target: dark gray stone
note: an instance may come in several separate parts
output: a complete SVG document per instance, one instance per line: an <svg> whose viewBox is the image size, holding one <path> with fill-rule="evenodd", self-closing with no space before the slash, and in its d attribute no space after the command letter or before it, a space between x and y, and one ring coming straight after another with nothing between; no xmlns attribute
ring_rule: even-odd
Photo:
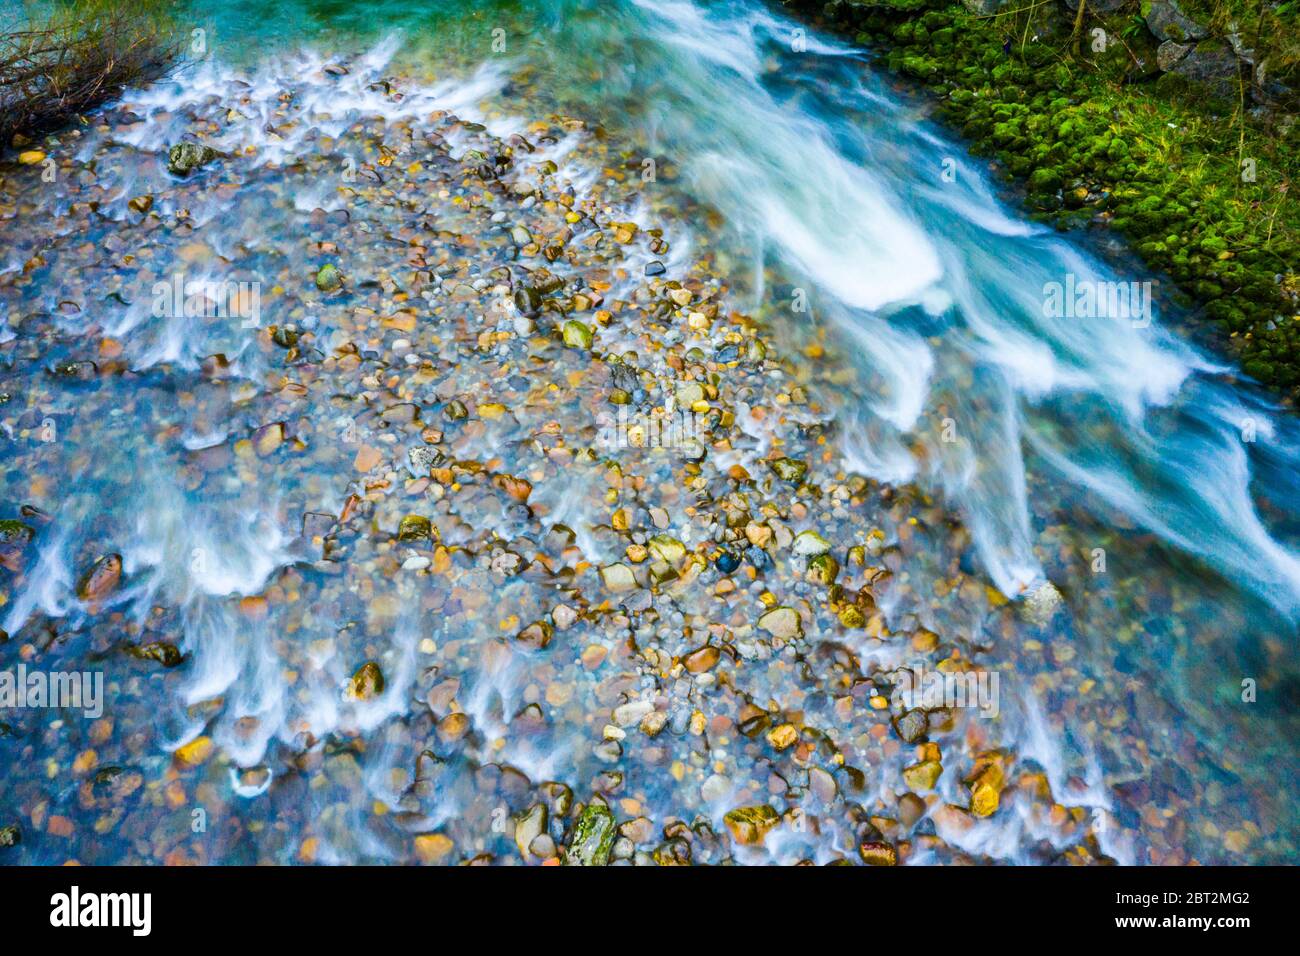
<svg viewBox="0 0 1300 956"><path fill-rule="evenodd" d="M1175 64L1170 72L1205 87L1217 96L1230 97L1237 94L1239 62L1235 54L1227 44L1221 41L1213 40L1199 43L1184 57Z"/></svg>

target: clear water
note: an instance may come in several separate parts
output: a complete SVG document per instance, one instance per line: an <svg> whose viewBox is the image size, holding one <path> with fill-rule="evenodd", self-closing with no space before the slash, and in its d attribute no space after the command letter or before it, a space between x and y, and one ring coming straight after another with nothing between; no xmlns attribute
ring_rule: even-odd
<svg viewBox="0 0 1300 956"><path fill-rule="evenodd" d="M1296 496L1300 430L1265 397L1171 330L1182 317L1158 308L1149 323L1046 315L1049 284L1154 280L1120 255L1030 223L1000 198L988 174L859 52L756 3L646 3L226 3L194 14L207 47L172 78L125 95L119 113L61 144L83 171L45 184L38 167L8 170L0 248L10 443L0 499L9 518L26 502L46 511L27 570L6 580L0 667L104 668L112 730L33 709L2 717L0 811L23 825L22 862L122 862L172 855L209 862L411 860L414 834L448 833L460 860L481 852L516 861L512 819L543 780L615 795L618 818L706 820L726 843L726 810L762 799L803 808L815 827L783 825L742 862L854 857L861 813L894 819L912 748L867 733L873 718L861 695L846 718L829 654L847 647L865 673L958 654L1002 678L998 718L959 714L941 735L946 773L910 837L909 863L973 858L1026 863L1102 855L1126 862L1273 862L1294 855L1295 632L1300 589ZM407 337L436 371L397 385L384 381L395 332L378 321L404 308L404 245L432 229L460 236L446 265L468 281L500 264L499 228L419 183L340 194L334 177L394 147L399 170L430 129L448 136L453 155L558 115L582 119L532 158L619 218L665 228L667 274L721 276L728 307L755 317L815 407L825 477L855 473L901 490L815 526L841 550L877 525L895 545L893 588L879 600L895 640L842 633L817 616L801 670L785 655L736 671L738 690L825 730L866 786L815 809L806 757L790 768L721 724L700 736L689 716L727 717L724 688L645 668L610 639L611 627L676 656L719 616L703 586L558 637L540 656L518 654L501 637L544 615L557 593L592 595L598 566L620 559L603 467L540 455L528 445L552 415L579 433L593 421L592 398L565 385L574 357L473 350L479 316L448 305ZM375 417L396 395L431 410L466 394L507 404L510 415L447 429L453 457L538 476L527 520L498 495L414 496L460 553L447 577L412 581L391 546L361 533L327 574L299 532L304 510L338 515L364 487L353 464L359 447L409 442ZM321 353L357 341L360 361L289 369L257 328L155 315L147 290L173 273L262 282L261 323L310 329ZM1020 793L985 820L944 815L941 804L968 805L961 775L992 749L1006 754ZM607 760L597 750L612 706L648 694L668 713L671 732ZM574 529L577 552L549 550L566 571L549 578L501 575L490 562L507 545L523 552L556 523ZM207 179L177 187L159 160L169 144L195 131L229 155ZM76 600L76 576L103 550L123 555L124 583L101 608ZM376 278L341 300L296 291L331 254L322 241L346 250L345 271ZM742 420L733 455L749 467L798 428ZM119 653L153 636L172 640L188 658L165 670ZM340 694L365 659L382 661L386 691L363 703ZM1023 597L1047 579L1065 596L1061 611L1041 625L1022 614ZM46 370L97 350L118 373L79 383ZM374 496L370 528L391 532L410 506L410 489ZM236 442L285 420L295 452L261 457ZM160 215L190 223L165 235L140 228L127 200L147 192ZM632 291L648 251L609 274L611 299ZM670 482L675 464L624 449L624 465ZM170 755L204 736L218 753L195 771ZM443 740L448 707L471 717L467 739ZM203 359L220 352L231 362L227 376L205 375ZM447 132L436 110L487 127ZM582 653L599 643L613 663L590 669ZM71 766L90 749L107 776ZM898 637L937 632L940 651ZM518 718L531 704L545 713L538 730ZM74 821L71 838L50 830L51 815ZM675 514L673 532L690 545L691 521ZM213 823L194 833L195 808Z"/></svg>

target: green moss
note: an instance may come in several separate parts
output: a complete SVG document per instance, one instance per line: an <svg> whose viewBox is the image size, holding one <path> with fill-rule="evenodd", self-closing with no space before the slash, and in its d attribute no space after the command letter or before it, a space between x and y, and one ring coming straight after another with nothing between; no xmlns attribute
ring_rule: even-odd
<svg viewBox="0 0 1300 956"><path fill-rule="evenodd" d="M1151 70L1157 42L1134 17L1137 3L1100 18L1089 8L1082 28L1085 41L1098 26L1113 39L1102 52L1071 41L1072 21L1055 5L1007 4L994 15L982 17L946 0L785 0L787 6L875 48L887 68L911 78L937 96L939 116L968 138L973 154L995 158L1006 175L1022 182L1031 214L1060 228L1101 221L1125 236L1152 269L1169 273L1178 298L1218 325L1217 341L1238 359L1243 370L1293 399L1300 396L1300 283L1295 272L1300 253L1300 204L1286 197L1287 184L1300 178L1300 124L1284 125L1214 100L1204 89L1165 74L1156 84L1131 82ZM1183 10L1222 37L1234 22L1246 43L1268 59L1273 78L1300 89L1300 32L1287 5L1260 9L1244 0L1185 0Z"/></svg>
<svg viewBox="0 0 1300 956"><path fill-rule="evenodd" d="M30 538L33 533L30 527L22 522L12 519L2 519L0 523L0 543L20 538Z"/></svg>
<svg viewBox="0 0 1300 956"><path fill-rule="evenodd" d="M574 827L572 837L564 859L565 865L600 866L607 865L616 835L615 821L609 807L597 802L592 802L585 807Z"/></svg>
<svg viewBox="0 0 1300 956"><path fill-rule="evenodd" d="M34 537L35 533L33 528L20 521L9 519L0 520L0 563L10 566L10 570L16 570L15 564Z"/></svg>

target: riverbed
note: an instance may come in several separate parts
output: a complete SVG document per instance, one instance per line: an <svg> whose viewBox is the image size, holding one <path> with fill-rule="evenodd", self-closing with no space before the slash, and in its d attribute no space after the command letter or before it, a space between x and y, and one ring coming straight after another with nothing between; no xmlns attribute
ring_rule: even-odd
<svg viewBox="0 0 1300 956"><path fill-rule="evenodd" d="M104 712L30 705L0 710L0 828L12 828L3 863L949 863L1266 863L1294 858L1300 430L1261 393L1179 335L1182 318L1158 291L1137 314L1049 307L1055 291L1160 285L1094 235L1063 235L1025 219L993 177L860 51L758 3L621 3L328 4L217 5L194 17L194 43L178 70L41 146L52 161L0 170L0 420L4 433L0 668L103 674ZM184 176L169 170L169 149L187 141L213 152Z"/></svg>

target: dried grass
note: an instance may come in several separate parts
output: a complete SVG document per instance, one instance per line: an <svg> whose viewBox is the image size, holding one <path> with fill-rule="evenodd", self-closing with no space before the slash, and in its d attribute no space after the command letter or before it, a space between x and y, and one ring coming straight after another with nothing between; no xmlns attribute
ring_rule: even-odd
<svg viewBox="0 0 1300 956"><path fill-rule="evenodd" d="M0 146L11 145L16 134L28 137L60 127L117 96L123 88L151 78L168 69L180 50L163 3L153 0L78 0L56 6L44 14L30 13L12 29L0 29Z"/></svg>

